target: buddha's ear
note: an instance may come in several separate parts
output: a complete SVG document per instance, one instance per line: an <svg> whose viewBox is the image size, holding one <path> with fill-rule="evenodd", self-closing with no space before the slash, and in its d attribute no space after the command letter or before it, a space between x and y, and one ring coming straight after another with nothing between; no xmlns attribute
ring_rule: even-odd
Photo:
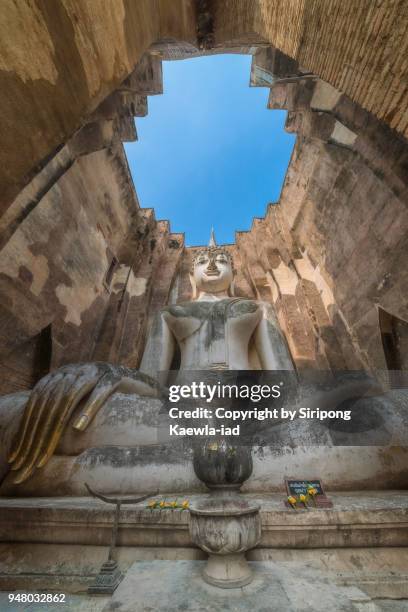
<svg viewBox="0 0 408 612"><path fill-rule="evenodd" d="M228 293L230 297L234 297L235 295L235 283L234 283L236 275L236 271L231 260L232 276L232 280L230 285L228 289Z"/></svg>
<svg viewBox="0 0 408 612"><path fill-rule="evenodd" d="M193 275L191 274L189 274L190 283L192 288L192 298L194 301L197 297L197 288L195 280Z"/></svg>

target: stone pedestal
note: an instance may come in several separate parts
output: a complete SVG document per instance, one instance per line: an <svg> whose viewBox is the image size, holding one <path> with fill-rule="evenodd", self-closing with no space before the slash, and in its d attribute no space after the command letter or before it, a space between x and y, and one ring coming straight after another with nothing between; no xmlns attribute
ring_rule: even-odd
<svg viewBox="0 0 408 612"><path fill-rule="evenodd" d="M96 577L94 582L88 587L88 593L100 595L109 594L113 594L123 578L123 574L119 570L117 562L111 559L103 564L99 573Z"/></svg>
<svg viewBox="0 0 408 612"><path fill-rule="evenodd" d="M202 577L207 583L220 588L237 588L245 586L251 583L253 579L253 573L245 557L245 553L237 553L224 555L210 554L207 563L202 572Z"/></svg>

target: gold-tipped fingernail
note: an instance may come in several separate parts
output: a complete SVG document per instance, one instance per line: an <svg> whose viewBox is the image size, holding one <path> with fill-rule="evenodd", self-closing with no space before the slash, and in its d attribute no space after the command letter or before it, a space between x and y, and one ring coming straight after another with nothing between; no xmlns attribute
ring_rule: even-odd
<svg viewBox="0 0 408 612"><path fill-rule="evenodd" d="M73 425L73 428L79 430L83 430L85 429L89 419L87 415L80 415L82 416L78 418Z"/></svg>
<svg viewBox="0 0 408 612"><path fill-rule="evenodd" d="M17 484L21 484L23 482L29 477L32 472L32 469L23 469L25 470L19 472L13 480L13 483Z"/></svg>
<svg viewBox="0 0 408 612"><path fill-rule="evenodd" d="M9 464L10 463L13 463L17 456L17 451L13 451L9 456L7 460Z"/></svg>
<svg viewBox="0 0 408 612"><path fill-rule="evenodd" d="M47 453L40 457L40 458L36 464L36 467L39 468L43 467L47 462L49 458L48 453Z"/></svg>

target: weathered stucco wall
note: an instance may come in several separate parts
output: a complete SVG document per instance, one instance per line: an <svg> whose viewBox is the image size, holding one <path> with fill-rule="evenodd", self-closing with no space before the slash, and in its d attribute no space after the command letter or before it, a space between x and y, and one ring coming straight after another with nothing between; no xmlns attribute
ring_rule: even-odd
<svg viewBox="0 0 408 612"><path fill-rule="evenodd" d="M183 236L170 236L169 222L156 222L153 209L140 209L121 141L137 139L133 116L144 116L147 111L147 96L162 92L161 60L145 56L125 83L98 107L81 129L77 131L20 192L0 220L0 367L2 374L1 393L31 387L46 372L65 363L99 359L136 365L143 342L150 299L164 305L173 273L170 268L160 284L152 282L169 243L175 266L183 243Z"/></svg>
<svg viewBox="0 0 408 612"><path fill-rule="evenodd" d="M301 80L294 83L278 83L271 88L270 108L285 108L289 110L287 128L299 134L279 204L293 238L302 253L304 270L318 282L327 285L332 295L327 298L325 306L339 334L346 328L366 367L385 369L386 365L380 328L379 307L395 317L408 321L408 277L407 268L408 222L408 174L407 170L408 150L406 141L392 133L390 129L356 106L345 96L320 80L308 84Z"/></svg>
<svg viewBox="0 0 408 612"><path fill-rule="evenodd" d="M103 285L113 255L118 252L135 218L137 204L133 192L121 193L129 187L120 180L121 165L125 162L121 150L114 152L102 151L80 159L48 192L12 235L0 253L0 273L2 352L3 360L7 363L9 354L17 350L19 346L51 324L53 363L58 362L56 354L61 353L79 361L88 358L109 294ZM88 339L83 343L85 327Z"/></svg>
<svg viewBox="0 0 408 612"><path fill-rule="evenodd" d="M408 48L408 8L405 0L394 0L379 2L368 0L286 0L224 0L220 2L213 2L215 16L214 21L215 43L222 45L227 41L242 40L249 36L262 38L281 51L298 62L300 66L317 75L347 95L353 101L383 120L400 133L408 134L408 117L406 113L408 88L407 70L405 59Z"/></svg>
<svg viewBox="0 0 408 612"><path fill-rule="evenodd" d="M40 165L83 124L86 118L132 71L146 49L156 40L169 37L184 40L195 40L194 12L192 0L76 0L17 2L5 0L0 8L0 106L3 125L0 164L0 189L2 201L4 205L17 194L23 185L35 174L36 168Z"/></svg>
<svg viewBox="0 0 408 612"><path fill-rule="evenodd" d="M57 367L66 363L97 359L101 360L135 362L139 336L143 327L156 268L169 239L169 226L167 222L157 223L152 209L140 209L128 170L122 144L81 157L63 175L24 219L0 251L0 321L1 339L0 343L1 393L31 387L49 367ZM173 251L177 252L182 246L182 237L173 238Z"/></svg>

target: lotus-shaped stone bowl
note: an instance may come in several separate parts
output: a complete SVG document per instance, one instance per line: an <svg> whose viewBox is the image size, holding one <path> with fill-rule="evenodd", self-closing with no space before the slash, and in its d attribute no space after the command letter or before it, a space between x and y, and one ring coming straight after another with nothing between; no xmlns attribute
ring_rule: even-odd
<svg viewBox="0 0 408 612"><path fill-rule="evenodd" d="M236 497L216 498L200 501L190 508L190 532L193 542L210 555L203 572L203 579L210 584L224 588L236 588L249 584L254 577L245 557L245 552L255 547L259 542L261 535L261 523L258 505L242 499L237 495Z"/></svg>

